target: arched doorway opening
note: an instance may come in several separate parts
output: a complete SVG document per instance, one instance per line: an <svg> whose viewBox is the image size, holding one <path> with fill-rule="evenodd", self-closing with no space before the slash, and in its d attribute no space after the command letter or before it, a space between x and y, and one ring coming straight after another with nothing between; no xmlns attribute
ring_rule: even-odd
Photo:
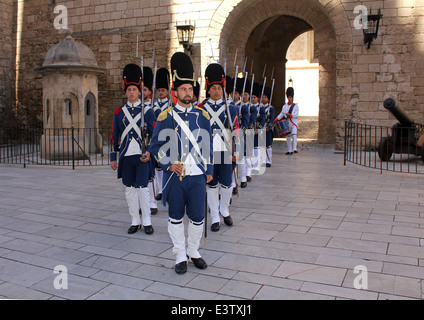
<svg viewBox="0 0 424 320"><path fill-rule="evenodd" d="M233 6L228 15L221 25L217 23L210 27L208 32L212 40L217 33L219 38L214 40L220 43L221 54L231 61L238 51L236 65L243 67L246 56L254 61L254 71L261 78L265 62L270 65L275 65L275 77L276 81L274 106L281 107L284 100L285 86L285 55L289 46L296 37L306 31L313 30L315 35L315 44L319 61L319 117L318 142L323 143L335 143L337 132L336 70L337 63L336 58L338 48L335 28L331 17L336 12L330 12L320 1L310 0L277 0L273 1L257 0L224 0L222 7ZM352 46L350 28L348 20L344 21L338 17L339 30L343 31L344 44L343 51L349 52ZM233 74L231 62L230 67L227 71ZM272 66L267 72L269 77L272 71ZM250 70L250 61L247 68Z"/></svg>

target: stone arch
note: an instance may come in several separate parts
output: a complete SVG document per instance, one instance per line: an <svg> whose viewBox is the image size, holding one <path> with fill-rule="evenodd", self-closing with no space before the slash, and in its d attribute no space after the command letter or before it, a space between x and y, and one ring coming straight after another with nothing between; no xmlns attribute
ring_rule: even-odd
<svg viewBox="0 0 424 320"><path fill-rule="evenodd" d="M318 140L322 143L335 143L338 132L337 121L343 115L337 115L337 105L347 103L352 100L350 96L339 97L336 93L337 76L348 77L347 75L337 74L339 62L343 64L342 70L352 70L352 53L353 47L352 32L348 17L344 7L340 0L224 0L218 8L211 20L208 32L207 39L212 39L212 43L219 46L222 55L228 57L234 57L237 49L237 64L242 66L246 55L245 46L250 35L255 28L265 21L275 19L281 16L291 16L302 20L309 24L315 32L316 42L320 53L319 57L320 69L320 104ZM234 72L229 67L228 72ZM233 62L228 64L232 68ZM273 94L283 94L276 92Z"/></svg>

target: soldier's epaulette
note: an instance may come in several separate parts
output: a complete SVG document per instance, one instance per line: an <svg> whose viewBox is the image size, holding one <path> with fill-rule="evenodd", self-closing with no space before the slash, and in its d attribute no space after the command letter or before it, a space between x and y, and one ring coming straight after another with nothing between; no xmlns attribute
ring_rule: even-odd
<svg viewBox="0 0 424 320"><path fill-rule="evenodd" d="M196 106L194 108L202 111L203 116L208 120L210 120L210 116L208 112L205 110Z"/></svg>
<svg viewBox="0 0 424 320"><path fill-rule="evenodd" d="M162 121L166 119L168 114L171 110L172 108L170 107L160 113L157 119L157 121Z"/></svg>

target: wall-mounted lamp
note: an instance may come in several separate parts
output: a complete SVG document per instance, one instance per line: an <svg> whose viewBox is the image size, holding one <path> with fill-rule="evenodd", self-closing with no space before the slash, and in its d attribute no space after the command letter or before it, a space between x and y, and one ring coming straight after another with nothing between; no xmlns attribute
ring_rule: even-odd
<svg viewBox="0 0 424 320"><path fill-rule="evenodd" d="M363 31L364 35L364 44L368 44L368 49L369 49L373 40L377 38L379 28L380 20L383 16L381 13L381 9L379 9L378 14L372 14L370 8L370 14L367 15L367 20L365 24L364 25Z"/></svg>
<svg viewBox="0 0 424 320"><path fill-rule="evenodd" d="M179 44L183 45L184 49L188 50L192 55L193 42L195 30L195 25L191 25L191 21L186 21L183 23L176 23L177 34L179 42Z"/></svg>

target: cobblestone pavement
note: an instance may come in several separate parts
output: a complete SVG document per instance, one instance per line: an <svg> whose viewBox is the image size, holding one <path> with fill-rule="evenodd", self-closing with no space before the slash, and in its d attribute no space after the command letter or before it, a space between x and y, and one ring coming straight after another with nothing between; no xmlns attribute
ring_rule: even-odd
<svg viewBox="0 0 424 320"><path fill-rule="evenodd" d="M304 144L297 155L285 156L281 142L274 145L274 164L262 175L256 176L232 203L231 212L234 222L232 227L222 226L218 233L208 232L206 247L200 251L210 266L205 270L197 270L191 262L185 275L177 275L173 269L174 263L167 228L167 209L159 204L159 213L152 218L155 231L152 236L140 232L128 236L129 220L123 186L109 167L78 168L74 170L67 168L32 166L25 168L9 165L0 165L0 298L37 299L198 299L203 300L248 299L268 300L281 299L422 299L424 271L424 178L413 174L395 174L351 165L343 166L343 155L328 146Z"/></svg>

